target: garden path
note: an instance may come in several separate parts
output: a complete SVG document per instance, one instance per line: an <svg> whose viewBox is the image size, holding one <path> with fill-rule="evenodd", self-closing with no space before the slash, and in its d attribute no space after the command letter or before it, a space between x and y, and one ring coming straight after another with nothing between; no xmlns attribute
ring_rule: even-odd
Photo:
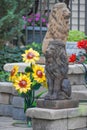
<svg viewBox="0 0 87 130"><path fill-rule="evenodd" d="M32 128L28 128L27 126L23 128L24 127L18 127L11 125L17 121L14 120L10 117L6 117L0 116L0 130L32 130Z"/></svg>

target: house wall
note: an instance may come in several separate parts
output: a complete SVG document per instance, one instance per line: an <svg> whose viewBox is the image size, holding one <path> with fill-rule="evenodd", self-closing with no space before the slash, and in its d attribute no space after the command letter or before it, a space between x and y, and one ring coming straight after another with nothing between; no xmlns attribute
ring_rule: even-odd
<svg viewBox="0 0 87 130"><path fill-rule="evenodd" d="M72 0L72 29L76 29L77 31L78 27L78 0L74 0L73 2ZM79 16L80 15L79 25L80 23L80 29L81 31L85 31L85 0L79 0L80 2L80 7L79 5L80 12Z"/></svg>

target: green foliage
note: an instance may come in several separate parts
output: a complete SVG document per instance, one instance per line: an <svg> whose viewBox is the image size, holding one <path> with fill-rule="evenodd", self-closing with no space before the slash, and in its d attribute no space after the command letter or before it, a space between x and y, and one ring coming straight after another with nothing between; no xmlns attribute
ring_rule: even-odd
<svg viewBox="0 0 87 130"><path fill-rule="evenodd" d="M37 43L33 42L33 43L27 45L26 47L27 49L32 48L37 51L38 51L41 56L42 52L42 44L41 43Z"/></svg>
<svg viewBox="0 0 87 130"><path fill-rule="evenodd" d="M0 3L0 39L12 40L14 36L17 36L21 34L21 30L23 29L24 21L22 18L22 16L26 14L28 11L29 13L29 7L31 6L32 2L32 0L26 0L28 1L24 0L1 0Z"/></svg>
<svg viewBox="0 0 87 130"><path fill-rule="evenodd" d="M7 75L7 71L6 73L6 76L5 74L4 70L3 72L2 69L3 71L3 66L7 63L8 63L22 62L22 60L21 54L23 54L26 49L32 48L37 51L38 51L41 55L42 51L41 49L42 45L34 42L35 43L32 43L23 48L15 47L16 48L11 48L7 46L4 46L2 50L0 50L0 72L1 70L0 74L0 80L7 81L7 77L5 77L9 75ZM25 71L27 72L31 70L30 69L28 66ZM5 76L4 75L3 77L4 74Z"/></svg>
<svg viewBox="0 0 87 130"><path fill-rule="evenodd" d="M22 62L22 59L21 54L24 53L25 48L21 48L15 47L17 48L12 48L5 46L0 52L0 71L4 70L3 69L3 65L7 63L21 62Z"/></svg>
<svg viewBox="0 0 87 130"><path fill-rule="evenodd" d="M9 78L9 72L1 71L0 74L0 82L9 81L8 76Z"/></svg>
<svg viewBox="0 0 87 130"><path fill-rule="evenodd" d="M72 41L76 42L86 38L86 37L85 33L77 30L70 30L69 33L67 41L69 41L74 42Z"/></svg>

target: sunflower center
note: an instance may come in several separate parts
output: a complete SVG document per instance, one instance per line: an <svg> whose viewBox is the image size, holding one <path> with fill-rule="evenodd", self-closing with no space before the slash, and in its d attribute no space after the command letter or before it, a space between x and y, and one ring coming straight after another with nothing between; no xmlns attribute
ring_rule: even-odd
<svg viewBox="0 0 87 130"><path fill-rule="evenodd" d="M12 69L11 74L12 77L15 73L15 69Z"/></svg>
<svg viewBox="0 0 87 130"><path fill-rule="evenodd" d="M27 55L28 60L29 59L32 59L35 55L31 52L30 51Z"/></svg>
<svg viewBox="0 0 87 130"><path fill-rule="evenodd" d="M24 80L22 80L19 82L19 86L22 88L25 88L27 84L28 83Z"/></svg>
<svg viewBox="0 0 87 130"><path fill-rule="evenodd" d="M42 78L43 74L42 71L38 70L37 71L36 73L39 78Z"/></svg>

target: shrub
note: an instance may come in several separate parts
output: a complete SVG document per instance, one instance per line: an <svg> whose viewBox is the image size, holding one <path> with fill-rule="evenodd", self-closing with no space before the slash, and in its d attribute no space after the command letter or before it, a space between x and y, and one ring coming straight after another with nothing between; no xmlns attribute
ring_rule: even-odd
<svg viewBox="0 0 87 130"><path fill-rule="evenodd" d="M0 71L4 70L3 69L4 64L9 63L22 62L21 54L24 53L25 49L27 49L32 48L40 53L41 56L42 52L42 48L41 50L42 44L39 44L34 42L30 44L23 48L16 47L12 48L8 47L9 46L4 46L2 50L0 50Z"/></svg>
<svg viewBox="0 0 87 130"><path fill-rule="evenodd" d="M21 62L22 61L21 56L22 53L24 52L25 48L21 48L15 47L17 48L12 48L5 46L4 47L0 52L0 71L4 70L3 69L3 65L7 63Z"/></svg>
<svg viewBox="0 0 87 130"><path fill-rule="evenodd" d="M72 41L76 42L81 40L87 38L84 32L83 32L76 30L70 30L69 33L67 41L69 41L74 42Z"/></svg>

